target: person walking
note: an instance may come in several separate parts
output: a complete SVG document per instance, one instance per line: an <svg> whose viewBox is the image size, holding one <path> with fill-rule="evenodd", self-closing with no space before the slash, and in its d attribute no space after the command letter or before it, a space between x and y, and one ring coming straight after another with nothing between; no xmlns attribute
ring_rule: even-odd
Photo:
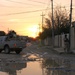
<svg viewBox="0 0 75 75"><path fill-rule="evenodd" d="M65 47L64 48L64 52L70 53L69 52L69 39L67 38L67 34L65 34L64 43Z"/></svg>

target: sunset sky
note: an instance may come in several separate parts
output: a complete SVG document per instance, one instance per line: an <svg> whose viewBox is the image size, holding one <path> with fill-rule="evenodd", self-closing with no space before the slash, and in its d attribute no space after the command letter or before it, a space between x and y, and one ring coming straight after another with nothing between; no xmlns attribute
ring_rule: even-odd
<svg viewBox="0 0 75 75"><path fill-rule="evenodd" d="M34 37L38 35L39 29L39 25L41 25L42 21L42 12L46 15L43 17L47 16L47 15L49 11L50 9L51 11L51 0L0 0L0 30L7 32L9 30L14 30L18 33L16 34L22 35ZM65 6L67 9L68 12L70 8L70 1L72 0L54 0L54 7L58 5ZM74 16L75 12L75 0L73 0L73 17L75 20L75 14Z"/></svg>

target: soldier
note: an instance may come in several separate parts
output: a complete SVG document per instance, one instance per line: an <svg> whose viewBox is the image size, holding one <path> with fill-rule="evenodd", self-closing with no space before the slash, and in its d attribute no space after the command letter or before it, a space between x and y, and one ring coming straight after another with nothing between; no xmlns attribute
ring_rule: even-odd
<svg viewBox="0 0 75 75"><path fill-rule="evenodd" d="M69 51L69 38L68 40L66 33L65 35L64 42L65 48L64 46L64 51L68 53Z"/></svg>

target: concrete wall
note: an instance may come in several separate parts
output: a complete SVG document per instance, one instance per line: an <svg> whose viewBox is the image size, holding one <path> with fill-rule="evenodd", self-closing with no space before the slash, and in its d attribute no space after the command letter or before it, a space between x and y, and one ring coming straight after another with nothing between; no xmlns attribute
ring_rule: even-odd
<svg viewBox="0 0 75 75"><path fill-rule="evenodd" d="M55 47L60 47L64 48L64 35L66 34L63 34L55 36L54 40L55 38L55 41L54 43ZM71 49L75 49L75 28L73 27L71 27L71 37L70 35L71 41ZM52 45L52 38L46 38L44 41L45 45ZM69 39L69 34L67 34L68 36Z"/></svg>
<svg viewBox="0 0 75 75"><path fill-rule="evenodd" d="M54 43L55 47L61 47L62 45L62 36L61 35L57 35L56 37L55 35L55 45Z"/></svg>
<svg viewBox="0 0 75 75"><path fill-rule="evenodd" d="M71 39L71 49L75 49L75 30L73 26L71 29L71 37L70 35Z"/></svg>
<svg viewBox="0 0 75 75"><path fill-rule="evenodd" d="M52 45L52 39L48 37L44 40L44 44L47 45Z"/></svg>
<svg viewBox="0 0 75 75"><path fill-rule="evenodd" d="M57 36L55 36L55 46L63 47L64 48L64 36L65 34L59 35L59 39L58 39L58 35ZM75 49L75 28L73 27L71 28L71 35L70 38L71 38L71 49ZM68 39L69 39L69 34L67 34L68 35ZM59 44L58 44L59 41ZM60 40L58 41L58 40Z"/></svg>
<svg viewBox="0 0 75 75"><path fill-rule="evenodd" d="M55 37L55 45L56 47L60 47L64 48L64 38L65 34L62 34L58 36L57 34ZM68 38L69 40L69 34L67 34Z"/></svg>

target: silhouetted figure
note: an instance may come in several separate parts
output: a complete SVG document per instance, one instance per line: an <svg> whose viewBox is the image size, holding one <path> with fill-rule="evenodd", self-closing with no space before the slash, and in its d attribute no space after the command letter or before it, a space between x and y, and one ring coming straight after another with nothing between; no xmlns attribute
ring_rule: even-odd
<svg viewBox="0 0 75 75"><path fill-rule="evenodd" d="M69 38L68 40L66 33L65 35L64 42L65 48L64 46L64 51L68 53L69 51Z"/></svg>

